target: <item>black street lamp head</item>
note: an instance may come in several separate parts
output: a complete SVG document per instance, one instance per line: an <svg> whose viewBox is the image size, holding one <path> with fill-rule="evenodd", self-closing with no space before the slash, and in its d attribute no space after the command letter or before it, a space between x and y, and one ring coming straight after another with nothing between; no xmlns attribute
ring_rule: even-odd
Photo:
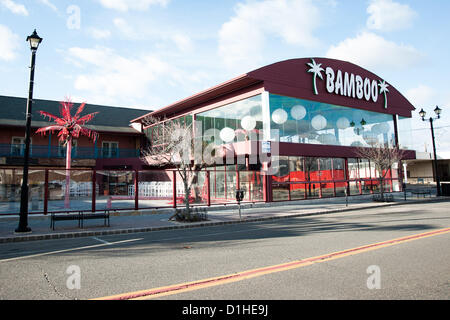
<svg viewBox="0 0 450 320"><path fill-rule="evenodd" d="M364 119L363 117L360 123L362 126L366 125L367 123Z"/></svg>
<svg viewBox="0 0 450 320"><path fill-rule="evenodd" d="M422 108L419 113L419 114L423 121L425 120L426 112L422 109L424 108Z"/></svg>
<svg viewBox="0 0 450 320"><path fill-rule="evenodd" d="M440 115L442 111L442 109L440 109L437 105L435 109L434 110L434 111L438 118L440 118Z"/></svg>
<svg viewBox="0 0 450 320"><path fill-rule="evenodd" d="M32 34L33 35L28 36L26 40L26 41L30 43L30 48L32 51L36 51L38 49L39 45L42 41L43 39L37 35L36 28Z"/></svg>

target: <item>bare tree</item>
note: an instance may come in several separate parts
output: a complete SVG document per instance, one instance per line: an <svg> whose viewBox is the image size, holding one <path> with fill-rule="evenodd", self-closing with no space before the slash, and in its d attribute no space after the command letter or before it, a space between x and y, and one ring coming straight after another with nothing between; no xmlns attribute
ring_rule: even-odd
<svg viewBox="0 0 450 320"><path fill-rule="evenodd" d="M387 174L391 169L393 164L400 162L406 153L397 146L391 148L387 144L376 143L368 148L358 147L356 152L358 157L368 159L374 164L376 169L378 173L378 178L380 185L380 195L381 201L384 201L384 181Z"/></svg>
<svg viewBox="0 0 450 320"><path fill-rule="evenodd" d="M184 193L185 215L185 220L191 220L190 199L190 195L193 188L197 182L200 171L210 163L203 160L203 150L202 137L194 134L193 124L187 124L175 119L176 120L158 119L150 116L145 118L145 125L155 126L152 140L147 148L142 151L142 159L149 165L167 168L175 168L183 182L185 194Z"/></svg>

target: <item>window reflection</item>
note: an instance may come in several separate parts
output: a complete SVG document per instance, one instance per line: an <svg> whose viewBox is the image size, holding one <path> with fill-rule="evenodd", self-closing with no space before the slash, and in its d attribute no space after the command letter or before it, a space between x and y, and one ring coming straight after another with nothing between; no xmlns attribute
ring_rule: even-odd
<svg viewBox="0 0 450 320"><path fill-rule="evenodd" d="M363 146L368 147L373 146L378 143L393 146L395 140L393 119L393 115L378 113L345 107L270 94L270 106L271 122L270 124L271 130L279 130L279 141L284 142L314 144L352 146ZM276 139L275 135L271 138Z"/></svg>
<svg viewBox="0 0 450 320"><path fill-rule="evenodd" d="M197 115L197 120L202 122L202 127L203 141L210 143L214 143L218 145L225 143L236 142L251 140L259 140L263 130L262 109L262 104L261 95L252 97L204 112Z"/></svg>
<svg viewBox="0 0 450 320"><path fill-rule="evenodd" d="M345 196L347 190L349 195L371 194L379 191L379 175L373 164L367 159L348 158L347 163L348 169L346 169L346 160L343 158L323 158L311 157L279 156L272 159L277 165L278 172L272 176L272 180L273 184L272 193L274 201L319 198L341 196ZM398 166L394 166L385 174L385 190L399 191L398 172Z"/></svg>

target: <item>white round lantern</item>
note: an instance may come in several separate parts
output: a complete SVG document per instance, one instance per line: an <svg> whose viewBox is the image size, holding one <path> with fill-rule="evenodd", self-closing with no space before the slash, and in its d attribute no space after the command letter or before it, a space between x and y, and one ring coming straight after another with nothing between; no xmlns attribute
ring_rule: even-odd
<svg viewBox="0 0 450 320"><path fill-rule="evenodd" d="M342 117L337 120L336 125L338 129L346 129L350 126L350 122L346 117Z"/></svg>
<svg viewBox="0 0 450 320"><path fill-rule="evenodd" d="M317 115L311 120L311 124L314 129L316 130L320 130L324 129L327 125L327 121L326 118L321 115Z"/></svg>
<svg viewBox="0 0 450 320"><path fill-rule="evenodd" d="M291 114L292 118L296 120L300 120L304 118L306 115L306 108L301 105L296 105L291 108Z"/></svg>
<svg viewBox="0 0 450 320"><path fill-rule="evenodd" d="M278 109L276 109L272 114L272 120L277 124L282 124L286 122L288 117L288 115L286 111L280 108Z"/></svg>
<svg viewBox="0 0 450 320"><path fill-rule="evenodd" d="M232 129L228 127L224 127L220 132L220 137L223 141L228 142L230 142L234 140L235 136L235 131Z"/></svg>
<svg viewBox="0 0 450 320"><path fill-rule="evenodd" d="M246 130L248 131L253 130L256 126L256 121L254 117L250 116L245 116L241 121L241 127Z"/></svg>

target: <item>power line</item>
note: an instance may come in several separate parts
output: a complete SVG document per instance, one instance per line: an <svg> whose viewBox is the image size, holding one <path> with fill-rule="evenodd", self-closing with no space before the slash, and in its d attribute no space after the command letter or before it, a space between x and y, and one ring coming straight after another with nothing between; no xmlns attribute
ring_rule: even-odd
<svg viewBox="0 0 450 320"><path fill-rule="evenodd" d="M411 131L426 130L430 130L430 128L418 128L414 129L411 129ZM450 125L446 125L448 126L435 127L434 130L445 128L449 128L450 126Z"/></svg>

